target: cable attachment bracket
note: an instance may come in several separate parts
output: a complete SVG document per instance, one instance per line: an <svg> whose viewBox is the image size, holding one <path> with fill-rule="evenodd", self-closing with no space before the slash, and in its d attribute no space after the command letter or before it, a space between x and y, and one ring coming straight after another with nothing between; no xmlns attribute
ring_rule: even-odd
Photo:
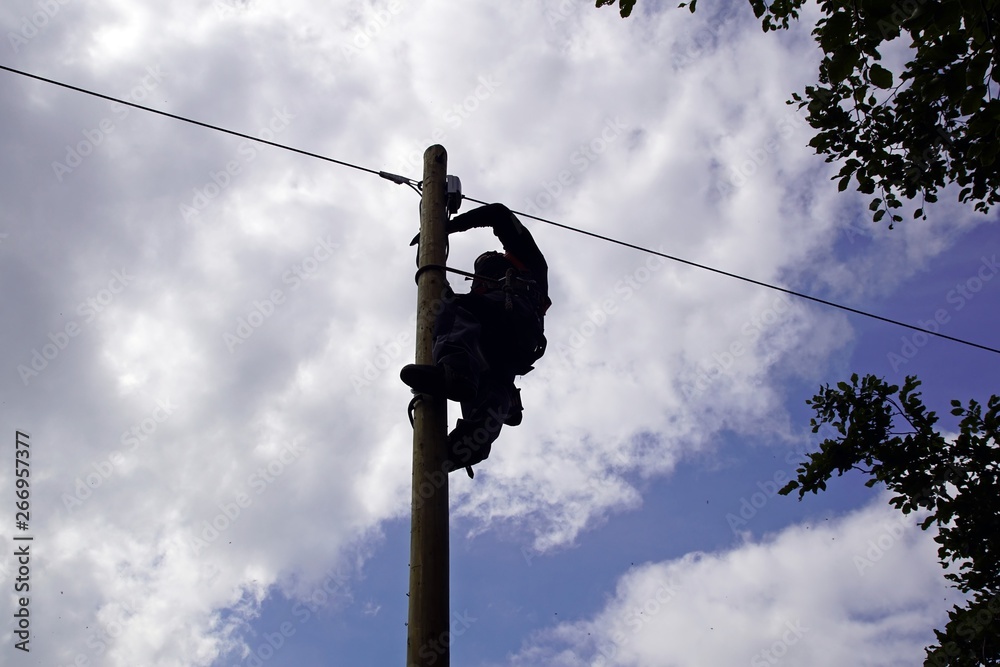
<svg viewBox="0 0 1000 667"><path fill-rule="evenodd" d="M410 178L389 172L379 170L378 175L383 178L397 184L406 185L415 191L418 195L422 195L422 183Z"/></svg>
<svg viewBox="0 0 1000 667"><path fill-rule="evenodd" d="M384 171L379 171L378 175L383 178L397 184L406 185L410 185L414 183L413 179L396 174Z"/></svg>
<svg viewBox="0 0 1000 667"><path fill-rule="evenodd" d="M463 198L461 182L458 176L448 175L446 178L447 193L446 198L446 204L449 215L455 214L459 210Z"/></svg>

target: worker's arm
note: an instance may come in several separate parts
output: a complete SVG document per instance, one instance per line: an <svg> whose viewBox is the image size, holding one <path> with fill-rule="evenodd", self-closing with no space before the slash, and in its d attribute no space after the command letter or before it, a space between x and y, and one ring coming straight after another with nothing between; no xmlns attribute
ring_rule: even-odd
<svg viewBox="0 0 1000 667"><path fill-rule="evenodd" d="M503 204L493 203L468 211L449 220L447 227L448 233L461 232L473 228L491 227L506 251L522 262L534 273L544 273L547 267L544 257L535 243L531 234L515 215Z"/></svg>

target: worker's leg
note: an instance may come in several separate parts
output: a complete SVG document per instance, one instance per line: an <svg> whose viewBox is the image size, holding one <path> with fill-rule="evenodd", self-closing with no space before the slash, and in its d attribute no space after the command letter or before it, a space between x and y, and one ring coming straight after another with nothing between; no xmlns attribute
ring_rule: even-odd
<svg viewBox="0 0 1000 667"><path fill-rule="evenodd" d="M434 365L408 365L403 368L400 375L402 380L417 392L443 396L451 400L468 401L478 393L479 378L488 367L480 346L483 326L478 316L470 306L475 305L463 295L444 302L442 311L435 318L432 353Z"/></svg>
<svg viewBox="0 0 1000 667"><path fill-rule="evenodd" d="M479 386L479 391L474 399L462 403L462 416L449 436L449 445L451 453L452 469L459 469L479 463L489 456L493 444L497 439L504 424L509 422L513 412L514 388L511 378L506 376L500 377L489 371L482 376Z"/></svg>
<svg viewBox="0 0 1000 667"><path fill-rule="evenodd" d="M477 313L468 306L472 305L464 295L445 304L444 308L435 321L433 351L434 364L448 366L454 374L469 382L474 391L477 387L479 378L489 367L480 345L482 334L482 323Z"/></svg>

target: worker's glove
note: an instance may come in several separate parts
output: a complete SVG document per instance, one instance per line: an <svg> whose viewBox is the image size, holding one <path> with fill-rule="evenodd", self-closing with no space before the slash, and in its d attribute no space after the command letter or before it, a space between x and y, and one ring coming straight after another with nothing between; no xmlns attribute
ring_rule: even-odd
<svg viewBox="0 0 1000 667"><path fill-rule="evenodd" d="M446 224L446 229L449 234L467 231L473 227L469 223L471 218L463 213L453 218L449 218Z"/></svg>
<svg viewBox="0 0 1000 667"><path fill-rule="evenodd" d="M450 219L446 222L446 231L449 235L453 233L468 231L471 227L462 220L463 216L460 215ZM419 233L414 236L409 245L413 246L418 244L420 237Z"/></svg>

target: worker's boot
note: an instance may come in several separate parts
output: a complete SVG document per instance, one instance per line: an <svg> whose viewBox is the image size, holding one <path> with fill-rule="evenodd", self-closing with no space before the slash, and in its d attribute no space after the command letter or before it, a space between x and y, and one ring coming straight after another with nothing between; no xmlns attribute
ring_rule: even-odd
<svg viewBox="0 0 1000 667"><path fill-rule="evenodd" d="M415 391L437 397L443 397L449 400L460 402L470 400L475 397L476 389L472 381L458 374L449 366L444 364L432 365L424 365L410 364L403 367L400 373L401 380Z"/></svg>
<svg viewBox="0 0 1000 667"><path fill-rule="evenodd" d="M447 464L449 472L463 468L469 469L487 458L491 452L492 442L496 440L500 427L500 423L475 422L460 418L448 437L448 444L449 454Z"/></svg>
<svg viewBox="0 0 1000 667"><path fill-rule="evenodd" d="M504 421L505 425L516 426L522 422L523 416L523 405L520 396L520 390L511 384L510 389L510 395L511 403L510 410Z"/></svg>

